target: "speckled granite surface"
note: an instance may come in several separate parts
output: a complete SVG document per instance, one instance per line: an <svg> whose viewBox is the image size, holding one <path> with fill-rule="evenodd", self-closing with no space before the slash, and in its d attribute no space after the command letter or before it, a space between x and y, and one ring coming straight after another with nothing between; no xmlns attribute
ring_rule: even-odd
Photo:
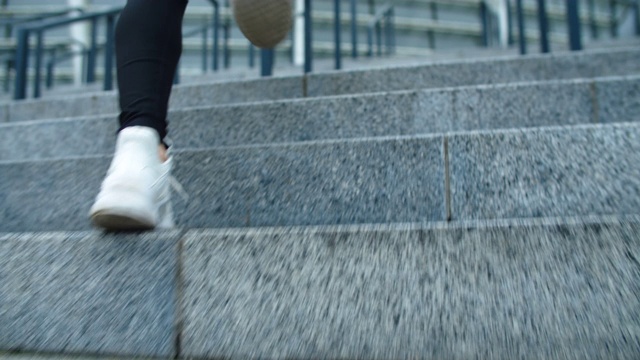
<svg viewBox="0 0 640 360"><path fill-rule="evenodd" d="M640 76L599 78L595 80L576 80L481 86L346 96L210 107L190 108L172 112L170 116L170 136L177 148L205 148L217 146L233 146L381 136L428 134L455 131L539 127L543 126L640 121ZM20 122L0 125L0 160L22 160L94 155L109 155L113 151L117 122L114 116L74 118L36 122Z"/></svg>
<svg viewBox="0 0 640 360"><path fill-rule="evenodd" d="M626 49L612 49L548 55L530 55L526 57L515 57L461 61L451 61L435 64L370 70L350 71L335 73L311 74L305 82L302 76L295 76L211 84L179 86L174 90L171 101L171 107L176 109L187 106L202 106L225 103L235 103L292 98L402 90L446 87L468 85L580 78L634 74L640 72L640 66L636 60L640 57L640 49L631 47ZM117 97L113 91L105 94L71 95L50 99L21 101L8 104L0 113L0 122L28 120L117 113Z"/></svg>
<svg viewBox="0 0 640 360"><path fill-rule="evenodd" d="M569 53L550 55L531 55L524 57L514 57L488 61L472 59L464 62L444 63L421 67L402 67L383 69L373 73L369 71L354 71L329 74L310 75L308 82L308 96L334 95L367 92L446 87L477 84L490 84L523 81L534 81L554 79L588 78L600 76L623 75L637 73L640 69L640 65L637 60L640 56L640 49L631 48L622 50L602 50L585 53Z"/></svg>
<svg viewBox="0 0 640 360"><path fill-rule="evenodd" d="M515 221L489 226L395 226L361 227L338 231L331 229L269 229L189 232L184 243L183 355L189 357L228 358L357 358L380 359L417 358L475 359L552 358L566 359L637 358L640 354L640 299L640 247L638 218L630 222L544 223L536 225Z"/></svg>
<svg viewBox="0 0 640 360"><path fill-rule="evenodd" d="M180 232L175 232L121 235L106 235L98 233L82 233L0 234L0 349L52 353L145 356L171 357L175 351L175 318L177 296L176 279L178 271L178 243Z"/></svg>
<svg viewBox="0 0 640 360"><path fill-rule="evenodd" d="M449 212L455 220L531 217L595 215L635 213L640 206L640 122L536 129L461 133L443 135L314 142L265 146L228 147L176 151L174 174L191 197L185 202L174 196L178 225L185 227L229 227L348 224L429 221L445 220ZM0 231L39 231L88 229L86 215L110 161L107 156L50 161L0 162ZM447 143L447 162L445 162L445 138Z"/></svg>
<svg viewBox="0 0 640 360"><path fill-rule="evenodd" d="M518 130L490 133L486 132L450 136L449 143L452 213L454 219L484 219L636 213L640 207L640 126L624 124L623 125L570 127L547 130Z"/></svg>
<svg viewBox="0 0 640 360"><path fill-rule="evenodd" d="M362 358L377 359L418 358L483 358L636 359L640 354L640 215L617 216L349 226L201 230L110 235L93 232L0 234L0 351L21 351L21 360L41 351L46 359L66 355L173 358L179 342L180 358L291 358Z"/></svg>

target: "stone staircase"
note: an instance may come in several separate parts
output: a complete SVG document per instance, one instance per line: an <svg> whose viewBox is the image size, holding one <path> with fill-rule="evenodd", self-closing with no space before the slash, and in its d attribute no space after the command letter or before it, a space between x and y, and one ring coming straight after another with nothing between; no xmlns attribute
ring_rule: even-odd
<svg viewBox="0 0 640 360"><path fill-rule="evenodd" d="M45 358L63 356L219 359L223 358L371 358L511 359L516 358L637 359L640 355L640 46L586 52L446 61L430 64L177 86L172 96L170 117L177 176L190 198L174 197L178 228L172 231L110 235L90 229L86 215L107 167L114 144L116 96L113 92L66 96L0 104L0 353L1 359L21 359L37 354Z"/></svg>

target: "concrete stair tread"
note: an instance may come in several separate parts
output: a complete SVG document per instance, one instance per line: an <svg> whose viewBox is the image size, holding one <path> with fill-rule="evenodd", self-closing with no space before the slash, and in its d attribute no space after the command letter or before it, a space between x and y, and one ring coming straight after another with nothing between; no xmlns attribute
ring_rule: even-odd
<svg viewBox="0 0 640 360"><path fill-rule="evenodd" d="M460 222L401 223L322 227L210 229L113 235L96 232L69 232L0 234L0 272L4 279L0 286L7 309L0 314L0 349L70 355L171 358L402 358L407 357L462 358L479 356L483 358L636 358L639 352L640 305L639 301L640 215L623 215Z"/></svg>
<svg viewBox="0 0 640 360"><path fill-rule="evenodd" d="M186 85L176 88L172 96L171 109L211 104L223 104L348 94L458 86L558 79L585 78L624 75L638 73L640 66L636 60L640 55L640 48L631 47L620 50L602 50L549 55L533 55L525 57L506 57L472 60L444 61L421 66L404 66L367 70L332 72L302 76L289 76L243 81L224 82L206 85ZM75 116L104 113L111 114L117 112L117 101L115 93L105 95L97 94L15 102L0 107L4 122Z"/></svg>
<svg viewBox="0 0 640 360"><path fill-rule="evenodd" d="M463 132L428 135L245 146L176 150L174 174L191 197L188 202L175 201L178 225L188 227L220 227L318 225L512 218L633 213L640 205L640 123L581 125L532 129ZM80 230L89 228L86 214L111 159L104 156L44 161L0 162L0 197L5 205L0 213L0 231Z"/></svg>
<svg viewBox="0 0 640 360"><path fill-rule="evenodd" d="M225 146L277 144L321 140L331 140L440 133L461 131L540 127L562 125L631 122L639 121L640 97L632 95L640 93L640 75L469 86L435 89L396 91L382 93L329 96L310 98L184 108L170 112L170 134L176 149L186 148L193 149ZM82 155L107 155L112 153L117 127L115 115L29 121L0 124L0 161L61 158ZM58 141L62 137L67 138L65 142Z"/></svg>

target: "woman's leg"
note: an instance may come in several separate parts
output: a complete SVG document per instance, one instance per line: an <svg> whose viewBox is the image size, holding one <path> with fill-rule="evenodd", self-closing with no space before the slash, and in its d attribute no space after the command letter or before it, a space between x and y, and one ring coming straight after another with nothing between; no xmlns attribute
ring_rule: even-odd
<svg viewBox="0 0 640 360"><path fill-rule="evenodd" d="M166 121L168 102L176 69L182 49L182 21L187 2L186 0L128 0L116 26L116 60L121 112L120 117L120 130L133 126L151 127L157 131L162 141L167 134L167 125Z"/></svg>
<svg viewBox="0 0 640 360"><path fill-rule="evenodd" d="M90 218L96 226L109 230L141 230L159 227L169 227L173 225L168 178L171 170L172 159L167 159L162 142L167 132L167 107L175 72L180 56L182 45L181 27L187 0L128 0L116 27L116 55L121 112L119 119L120 125L114 156L97 198L90 211Z"/></svg>

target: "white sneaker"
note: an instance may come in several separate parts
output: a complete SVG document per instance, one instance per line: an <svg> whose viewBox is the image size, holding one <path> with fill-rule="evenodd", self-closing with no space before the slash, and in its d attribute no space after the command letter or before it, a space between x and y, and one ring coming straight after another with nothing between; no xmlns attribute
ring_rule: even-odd
<svg viewBox="0 0 640 360"><path fill-rule="evenodd" d="M170 228L174 226L170 198L170 182L169 177L172 164L171 158L163 163L159 160L158 153L159 137L156 131L148 127L136 126L123 129L118 135L114 157L95 202L92 207L89 214L92 222L95 226L108 230L147 230L155 228Z"/></svg>

